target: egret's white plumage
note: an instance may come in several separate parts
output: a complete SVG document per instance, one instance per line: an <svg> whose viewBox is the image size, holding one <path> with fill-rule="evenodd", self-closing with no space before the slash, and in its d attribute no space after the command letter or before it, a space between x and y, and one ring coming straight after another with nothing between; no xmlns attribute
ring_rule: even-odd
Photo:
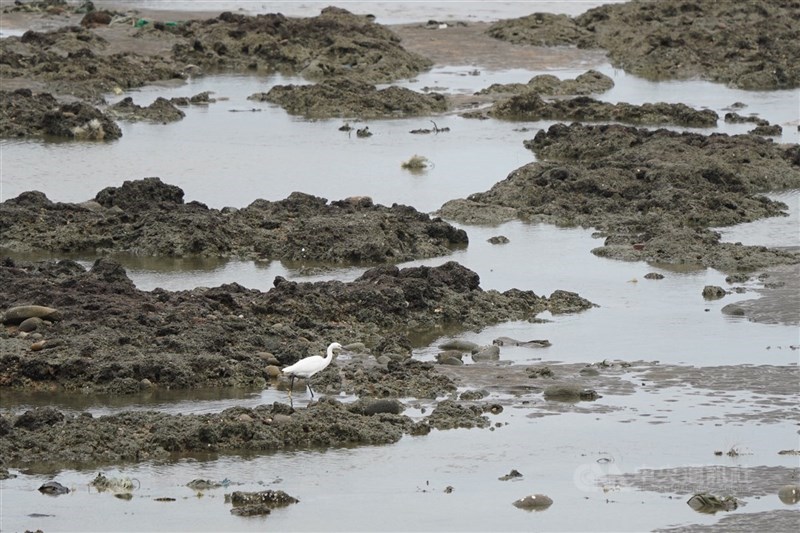
<svg viewBox="0 0 800 533"><path fill-rule="evenodd" d="M289 394L290 400L294 379L298 377L309 379L315 374L325 369L331 363L334 354L334 350L342 348L341 344L334 342L329 345L327 349L327 354L324 358L318 355L310 356L303 359L294 364L282 369L282 371L285 375L290 376L290 380ZM309 383L308 387L313 399L313 391Z"/></svg>

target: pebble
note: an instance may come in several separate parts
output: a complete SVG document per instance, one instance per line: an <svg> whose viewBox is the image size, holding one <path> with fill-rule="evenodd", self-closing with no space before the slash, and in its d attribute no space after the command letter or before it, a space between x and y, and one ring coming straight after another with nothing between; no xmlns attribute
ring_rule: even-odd
<svg viewBox="0 0 800 533"><path fill-rule="evenodd" d="M524 476L520 473L520 472L515 469L512 469L509 473L505 475L498 478L499 480L504 481L511 480L509 479L520 478Z"/></svg>
<svg viewBox="0 0 800 533"><path fill-rule="evenodd" d="M30 347L31 352L32 351L38 351L42 350L45 346L46 345L46 341L45 340L41 340L41 341L34 342Z"/></svg>
<svg viewBox="0 0 800 533"><path fill-rule="evenodd" d="M28 333L34 331L40 327L44 322L41 318L37 317L31 317L22 321L18 327L19 331Z"/></svg>
<svg viewBox="0 0 800 533"><path fill-rule="evenodd" d="M282 372L281 371L281 370L278 366L274 365L268 365L265 370L270 379L274 379L280 376Z"/></svg>
<svg viewBox="0 0 800 533"><path fill-rule="evenodd" d="M712 300L719 299L725 296L726 294L725 290L718 286L706 285L703 290L702 293L703 298L707 300Z"/></svg>
<svg viewBox="0 0 800 533"><path fill-rule="evenodd" d="M779 489L778 494L779 498L784 504L791 505L797 504L800 500L800 486L796 485L785 485Z"/></svg>
<svg viewBox="0 0 800 533"><path fill-rule="evenodd" d="M480 348L477 352L472 354L473 361L488 361L499 360L500 356L500 350L499 346L492 345Z"/></svg>

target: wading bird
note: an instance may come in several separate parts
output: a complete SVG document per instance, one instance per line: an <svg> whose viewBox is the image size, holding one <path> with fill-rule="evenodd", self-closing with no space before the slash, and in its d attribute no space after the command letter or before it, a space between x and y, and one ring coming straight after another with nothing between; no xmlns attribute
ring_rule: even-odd
<svg viewBox="0 0 800 533"><path fill-rule="evenodd" d="M307 385L313 399L314 395L310 382L310 378L315 374L325 369L331 362L334 354L333 351L342 348L341 344L334 342L329 345L327 349L327 354L324 358L318 355L310 356L303 359L294 364L284 368L282 372L290 377L289 398L291 404L293 384L296 377L306 378L308 380Z"/></svg>

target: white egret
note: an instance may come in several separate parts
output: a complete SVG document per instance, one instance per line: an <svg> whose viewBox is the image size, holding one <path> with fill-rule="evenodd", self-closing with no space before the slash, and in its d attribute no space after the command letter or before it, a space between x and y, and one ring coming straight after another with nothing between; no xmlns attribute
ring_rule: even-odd
<svg viewBox="0 0 800 533"><path fill-rule="evenodd" d="M332 342L327 349L327 354L324 358L318 355L309 356L289 366L282 369L282 372L290 377L289 397L291 403L293 383L296 377L302 377L309 380L307 384L308 388L311 393L311 398L315 397L310 384L310 378L315 374L325 369L331 362L334 354L333 350L342 349L342 345L336 342Z"/></svg>

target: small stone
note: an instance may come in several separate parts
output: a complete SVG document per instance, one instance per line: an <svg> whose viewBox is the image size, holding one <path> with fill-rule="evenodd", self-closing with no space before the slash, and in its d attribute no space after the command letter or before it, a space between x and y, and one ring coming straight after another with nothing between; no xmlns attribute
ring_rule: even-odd
<svg viewBox="0 0 800 533"><path fill-rule="evenodd" d="M664 279L664 275L663 275L659 273L652 272L647 274L643 277L646 279L655 280L659 280Z"/></svg>
<svg viewBox="0 0 800 533"><path fill-rule="evenodd" d="M523 476L520 472L515 469L512 469L509 473L505 475L498 478L499 480L504 481L523 477Z"/></svg>
<svg viewBox="0 0 800 533"><path fill-rule="evenodd" d="M55 481L49 481L40 486L38 490L44 494L53 495L60 495L69 493L70 491L68 488L59 483Z"/></svg>
<svg viewBox="0 0 800 533"><path fill-rule="evenodd" d="M468 390L461 393L459 397L460 401L476 401L488 396L488 392L484 390Z"/></svg>
<svg viewBox="0 0 800 533"><path fill-rule="evenodd" d="M532 495L529 495L514 502L513 505L518 508L528 510L535 510L539 511L544 510L551 506L553 502L553 500L547 496L542 494L536 494Z"/></svg>
<svg viewBox="0 0 800 533"><path fill-rule="evenodd" d="M452 358L456 359L461 360L463 356L463 352L456 350L446 350L436 355L436 359L441 363L444 360Z"/></svg>
<svg viewBox="0 0 800 533"><path fill-rule="evenodd" d="M506 244L510 242L510 240L506 237L502 235L498 235L500 236L494 236L486 240L490 243L496 245L499 244Z"/></svg>
<svg viewBox="0 0 800 533"><path fill-rule="evenodd" d="M702 293L703 298L707 300L714 300L722 298L727 294L724 289L718 286L706 285L703 290Z"/></svg>
<svg viewBox="0 0 800 533"><path fill-rule="evenodd" d="M37 317L30 317L21 322L18 328L20 332L31 332L36 330L45 323L41 318Z"/></svg>
<svg viewBox="0 0 800 533"><path fill-rule="evenodd" d="M281 373L281 369L278 366L274 365L268 365L265 370L265 371L270 379L274 379L280 376L282 372Z"/></svg>
<svg viewBox="0 0 800 533"><path fill-rule="evenodd" d="M785 485L779 489L778 494L780 500L785 504L790 505L794 505L800 501L800 486L796 485Z"/></svg>

